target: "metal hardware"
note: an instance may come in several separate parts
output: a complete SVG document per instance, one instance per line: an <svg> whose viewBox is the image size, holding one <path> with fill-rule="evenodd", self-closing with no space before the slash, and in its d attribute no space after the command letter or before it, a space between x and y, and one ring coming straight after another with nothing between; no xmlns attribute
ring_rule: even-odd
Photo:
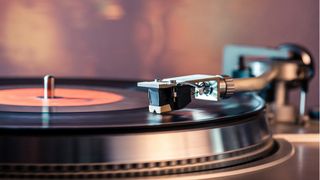
<svg viewBox="0 0 320 180"><path fill-rule="evenodd" d="M46 75L44 78L44 94L43 98L46 99L50 99L55 97L54 90L55 92L55 79L54 77L50 75Z"/></svg>

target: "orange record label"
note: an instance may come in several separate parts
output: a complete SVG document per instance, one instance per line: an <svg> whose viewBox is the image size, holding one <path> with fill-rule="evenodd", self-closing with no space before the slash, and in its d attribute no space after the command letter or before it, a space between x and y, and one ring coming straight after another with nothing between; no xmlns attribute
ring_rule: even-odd
<svg viewBox="0 0 320 180"><path fill-rule="evenodd" d="M115 93L101 91L95 90L77 89L57 88L55 90L55 98L47 99L42 98L45 91L41 88L22 88L20 89L6 89L0 90L0 104L6 105L23 106L85 106L92 105L107 104L116 102L120 101L124 99L124 97Z"/></svg>

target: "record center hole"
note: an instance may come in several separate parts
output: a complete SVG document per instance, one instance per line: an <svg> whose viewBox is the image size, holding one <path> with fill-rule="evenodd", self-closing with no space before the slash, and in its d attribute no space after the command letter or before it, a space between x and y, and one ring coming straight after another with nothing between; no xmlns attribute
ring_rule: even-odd
<svg viewBox="0 0 320 180"><path fill-rule="evenodd" d="M47 98L50 99L62 99L64 97L60 96L55 96L52 98ZM37 98L42 99L44 99L44 96L37 96Z"/></svg>

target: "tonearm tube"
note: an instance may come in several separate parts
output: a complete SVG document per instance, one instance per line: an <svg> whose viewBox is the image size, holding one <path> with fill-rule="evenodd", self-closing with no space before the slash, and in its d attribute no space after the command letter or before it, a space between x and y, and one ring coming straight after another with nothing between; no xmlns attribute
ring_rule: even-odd
<svg viewBox="0 0 320 180"><path fill-rule="evenodd" d="M274 109L287 109L288 97L288 89L295 87L301 87L300 104L300 117L305 116L305 98L308 88L309 81L313 76L314 71L312 59L310 53L300 46L290 44L281 46L277 49L260 47L236 46L228 46L224 51L228 56L225 61L237 62L240 69L244 70L244 57L263 57L268 59L269 66L267 70L259 75L255 76L251 75L244 78L233 78L227 75L206 75L200 74L161 79L157 79L153 81L139 82L137 86L141 87L148 88L149 108L149 112L162 113L177 110L183 108L191 102L192 96L196 99L204 100L217 101L221 99L227 98L238 92L259 91L272 84L273 88L274 102L272 102ZM285 119L292 119L291 116L288 118L282 118ZM230 71L226 73L232 74ZM281 115L277 118L281 119Z"/></svg>

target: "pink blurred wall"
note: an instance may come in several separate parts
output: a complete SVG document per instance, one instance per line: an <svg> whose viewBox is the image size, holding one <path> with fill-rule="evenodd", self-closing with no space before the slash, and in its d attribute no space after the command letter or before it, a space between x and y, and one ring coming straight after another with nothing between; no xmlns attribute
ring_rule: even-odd
<svg viewBox="0 0 320 180"><path fill-rule="evenodd" d="M45 74L52 74L56 76L113 78L120 79L153 79L157 77L164 77L196 73L206 73L213 74L220 73L223 47L229 43L274 46L287 42L298 43L308 48L312 53L316 61L317 73L311 85L311 95L309 99L309 106L319 106L319 0L313 0L215 0L175 0L141 0L137 1L113 0L65 0L0 0L0 76L41 76Z"/></svg>

